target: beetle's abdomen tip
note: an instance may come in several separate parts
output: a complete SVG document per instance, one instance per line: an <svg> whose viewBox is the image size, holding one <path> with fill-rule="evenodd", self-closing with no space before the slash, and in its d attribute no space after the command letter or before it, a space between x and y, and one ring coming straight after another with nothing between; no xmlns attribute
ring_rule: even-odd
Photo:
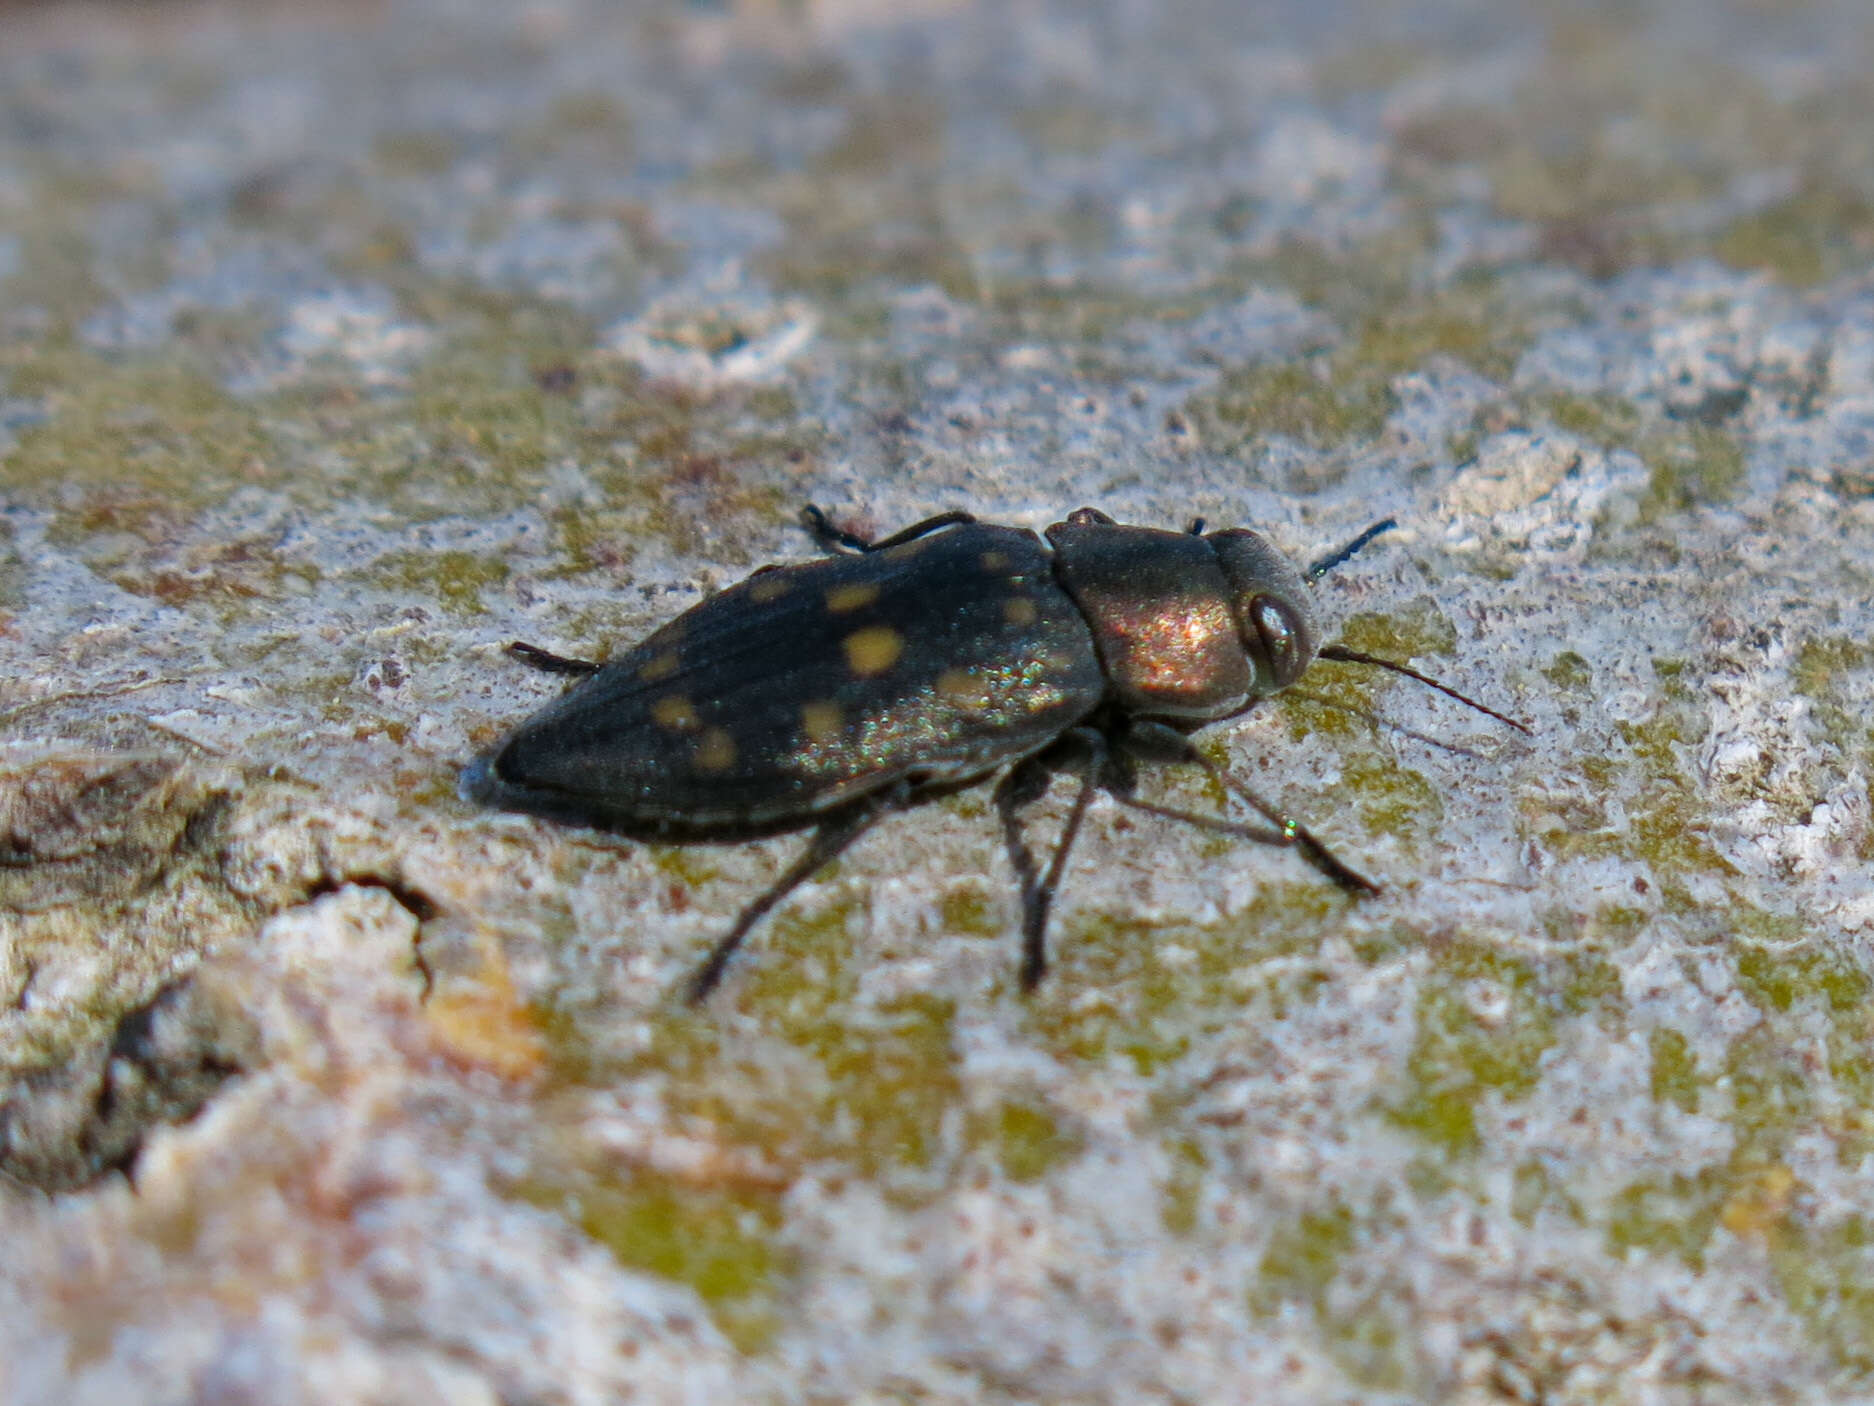
<svg viewBox="0 0 1874 1406"><path fill-rule="evenodd" d="M493 800L501 784L495 776L492 757L484 755L476 759L463 769L458 779L457 794L464 801L474 803L487 803Z"/></svg>

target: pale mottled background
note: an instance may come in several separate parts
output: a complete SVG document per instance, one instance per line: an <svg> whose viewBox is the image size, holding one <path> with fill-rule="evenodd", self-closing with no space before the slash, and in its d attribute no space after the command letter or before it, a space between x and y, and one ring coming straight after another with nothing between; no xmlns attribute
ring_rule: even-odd
<svg viewBox="0 0 1874 1406"><path fill-rule="evenodd" d="M1295 3L195 5L0 8L0 1398L8 1402L1833 1402L1874 1399L1874 920L1868 778L1874 767L1874 18L1862 3ZM1322 609L1356 646L1403 656L1533 723L1532 741L1409 684L1333 666L1205 743L1387 885L1356 907L1299 862L1097 806L1057 917L1055 976L1033 1000L1016 991L1013 886L982 791L891 820L769 924L706 1011L680 1009L674 984L799 840L663 849L476 810L454 797L457 768L557 688L500 655L513 636L578 654L613 651L759 563L808 553L792 513L808 497L878 531L951 506L1037 527L1085 502L1146 523L1253 523L1303 557L1390 513L1402 527L1321 585ZM1150 778L1184 805L1216 804L1199 780Z"/></svg>

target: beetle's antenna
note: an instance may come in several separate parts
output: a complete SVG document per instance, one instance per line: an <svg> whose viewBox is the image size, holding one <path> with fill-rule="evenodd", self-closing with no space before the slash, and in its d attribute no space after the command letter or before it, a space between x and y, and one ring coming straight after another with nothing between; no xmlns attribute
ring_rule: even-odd
<svg viewBox="0 0 1874 1406"><path fill-rule="evenodd" d="M1396 519L1388 518L1370 526L1349 542L1312 563L1305 572L1306 579L1312 583L1328 572L1344 563L1378 536L1397 527Z"/></svg>
<svg viewBox="0 0 1874 1406"><path fill-rule="evenodd" d="M1526 735L1534 735L1528 726L1468 697L1455 689L1407 665L1368 654L1338 645L1326 645L1318 651L1316 658L1369 665L1385 669L1413 679L1513 728ZM1365 536L1370 537L1377 529L1370 529Z"/></svg>

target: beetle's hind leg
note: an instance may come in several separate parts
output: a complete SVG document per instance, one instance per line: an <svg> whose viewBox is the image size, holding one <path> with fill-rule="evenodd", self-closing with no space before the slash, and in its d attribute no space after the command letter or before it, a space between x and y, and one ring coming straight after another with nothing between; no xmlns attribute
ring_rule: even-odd
<svg viewBox="0 0 1874 1406"><path fill-rule="evenodd" d="M694 1006L704 1001L720 982L728 963L755 924L811 876L840 855L880 818L904 805L909 790L903 783L822 821L813 832L803 853L760 895L747 905L691 976L684 989L685 1003Z"/></svg>
<svg viewBox="0 0 1874 1406"><path fill-rule="evenodd" d="M936 515L876 541L836 527L821 508L807 503L801 510L801 523L822 549L834 554L864 554L883 550L910 541L946 527L975 523L977 519L966 511L956 510Z"/></svg>
<svg viewBox="0 0 1874 1406"><path fill-rule="evenodd" d="M562 656L521 641L512 641L505 648L510 656L531 667L546 673L584 677L596 672L602 667L599 663Z"/></svg>
<svg viewBox="0 0 1874 1406"><path fill-rule="evenodd" d="M1315 868L1348 892L1358 895L1378 894L1379 885L1348 866L1311 832L1206 757L1184 734L1162 724L1133 721L1121 739L1135 754L1195 764L1227 792L1241 799L1269 822L1268 828L1145 802L1132 795L1130 785L1107 787L1119 802L1141 812L1179 821L1207 830L1274 846L1295 848Z"/></svg>
<svg viewBox="0 0 1874 1406"><path fill-rule="evenodd" d="M1092 728L1080 728L1065 735L1086 753L1080 769L1080 787L1045 874L1038 874L1032 852L1028 848L1021 827L1019 811L1040 797L1057 765L1038 756L1025 759L1010 770L998 785L994 797L1010 861L1016 872L1021 893L1023 945L1020 980L1023 991L1033 991L1047 971L1045 936L1052 904L1100 774L1111 758L1104 736Z"/></svg>

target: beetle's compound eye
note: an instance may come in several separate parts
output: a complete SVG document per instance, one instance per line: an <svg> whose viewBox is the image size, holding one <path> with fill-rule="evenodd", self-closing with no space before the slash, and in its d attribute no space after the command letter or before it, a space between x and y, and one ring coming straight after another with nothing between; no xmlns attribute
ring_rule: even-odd
<svg viewBox="0 0 1874 1406"><path fill-rule="evenodd" d="M1250 605L1249 614L1260 641L1267 670L1276 688L1286 687L1297 679L1308 665L1302 646L1303 626L1292 609L1274 597L1265 595L1256 598Z"/></svg>

